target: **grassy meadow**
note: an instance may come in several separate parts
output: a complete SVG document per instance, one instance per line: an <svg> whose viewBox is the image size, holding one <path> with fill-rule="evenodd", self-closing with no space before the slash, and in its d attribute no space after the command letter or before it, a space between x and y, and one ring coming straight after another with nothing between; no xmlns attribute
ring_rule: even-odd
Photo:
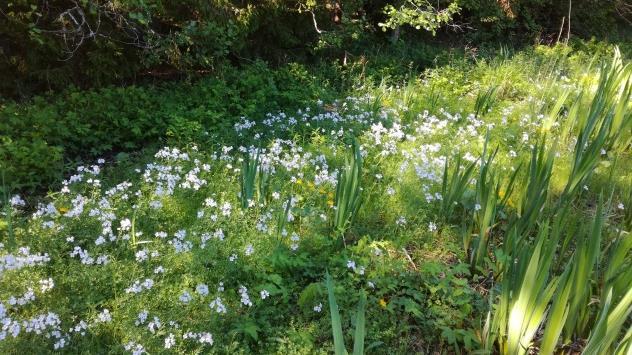
<svg viewBox="0 0 632 355"><path fill-rule="evenodd" d="M288 85L301 99L281 95L283 87L272 95L235 90L224 98L212 89L178 90L182 102L204 101L204 95L215 95L214 106L243 104L241 118L232 111L174 111L173 121L147 121L129 132L138 142L117 154L106 153L110 147L93 146L95 154L70 164L57 158L64 141L39 144L41 165L55 162L52 175L34 173L20 178L27 183L3 184L0 236L0 353L145 354L345 354L632 354L632 66L616 47L609 46L597 54L561 46L540 46L514 52L504 49L475 59L454 57L422 72L368 75L359 63L343 84L294 68L286 73L300 73L301 81ZM218 123L217 117L232 117L217 130L181 118L192 112ZM47 100L32 103L30 110L49 114L66 109ZM27 191L51 176L58 179L46 193ZM170 133L167 140L154 139L149 130L162 124ZM90 126L81 131L68 124L68 141L80 134L91 137ZM105 136L127 132L124 123L99 131ZM77 107L99 111L99 107L75 97ZM29 109L5 106L4 112L24 116ZM170 91L165 89L153 105L166 105ZM273 79L280 82L296 76L281 74ZM30 144L32 137L24 135L21 142Z"/></svg>

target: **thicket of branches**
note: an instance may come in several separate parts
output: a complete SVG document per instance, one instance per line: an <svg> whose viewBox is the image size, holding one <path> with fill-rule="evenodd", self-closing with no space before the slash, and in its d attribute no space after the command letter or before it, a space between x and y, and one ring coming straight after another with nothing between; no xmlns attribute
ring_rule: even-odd
<svg viewBox="0 0 632 355"><path fill-rule="evenodd" d="M229 61L236 62L261 58L275 63L323 56L344 57L356 42L386 43L402 39L419 40L417 30L452 34L473 41L507 40L529 42L536 40L552 41L569 33L569 12L571 19L570 33L586 37L611 33L617 24L629 25L632 18L632 4L627 0L579 0L571 1L539 0L342 0L268 0L258 1L236 0L183 0L179 1L139 0L9 0L0 4L0 74L4 79L0 85L0 94L11 97L22 97L47 90L63 88L68 85L91 86L134 81L148 76L159 77L214 71L221 62Z"/></svg>

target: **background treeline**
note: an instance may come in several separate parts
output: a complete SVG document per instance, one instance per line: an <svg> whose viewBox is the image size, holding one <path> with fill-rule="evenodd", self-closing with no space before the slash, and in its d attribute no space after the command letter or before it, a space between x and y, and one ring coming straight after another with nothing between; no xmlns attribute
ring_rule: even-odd
<svg viewBox="0 0 632 355"><path fill-rule="evenodd" d="M38 93L65 88L71 85L79 87L98 87L110 84L129 84L175 78L185 78L219 72L224 65L242 65L256 59L262 59L274 65L298 61L308 63L321 60L335 60L344 63L363 54L368 49L403 40L411 42L443 41L479 44L483 42L526 43L542 42L551 43L567 37L569 8L571 15L570 30L573 36L619 38L630 24L632 5L626 0L503 0L413 1L437 12L456 4L458 9L447 26L441 27L434 38L430 32L419 32L408 26L388 28L381 25L388 21L384 8L403 9L412 6L410 1L370 0L271 0L249 1L227 0L6 0L0 4L0 95L11 98L26 98Z"/></svg>

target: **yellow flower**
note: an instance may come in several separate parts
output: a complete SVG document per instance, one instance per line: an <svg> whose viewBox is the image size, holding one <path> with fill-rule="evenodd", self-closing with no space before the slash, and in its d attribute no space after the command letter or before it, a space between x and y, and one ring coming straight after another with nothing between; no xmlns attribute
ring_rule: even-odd
<svg viewBox="0 0 632 355"><path fill-rule="evenodd" d="M334 203L334 201L330 199L327 201L327 203L329 207L333 207Z"/></svg>
<svg viewBox="0 0 632 355"><path fill-rule="evenodd" d="M502 200L505 197L506 191L502 191L502 189L499 193L499 196ZM511 197L507 200L507 205L511 207L514 207Z"/></svg>
<svg viewBox="0 0 632 355"><path fill-rule="evenodd" d="M302 185L303 182L302 179L297 179L296 182L297 185Z"/></svg>
<svg viewBox="0 0 632 355"><path fill-rule="evenodd" d="M382 297L378 302L378 303L381 307L385 309L387 305L387 303Z"/></svg>
<svg viewBox="0 0 632 355"><path fill-rule="evenodd" d="M69 211L69 209L65 207L62 207L58 208L58 209L60 213L61 214L63 215Z"/></svg>

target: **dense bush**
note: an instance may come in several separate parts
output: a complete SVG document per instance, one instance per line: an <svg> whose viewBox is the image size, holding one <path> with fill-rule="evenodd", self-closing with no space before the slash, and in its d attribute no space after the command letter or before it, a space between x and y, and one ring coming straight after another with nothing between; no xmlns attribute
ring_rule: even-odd
<svg viewBox="0 0 632 355"><path fill-rule="evenodd" d="M151 78L179 77L218 72L229 59L234 62L261 57L282 59L288 55L303 57L314 48L319 39L307 8L316 10L322 27L330 12L325 6L317 9L300 1L205 1L193 0L164 2L156 0L144 1L45 0L17 0L0 3L0 47L0 74L7 79L0 84L0 93L14 97L21 97L48 90L58 90L70 84L83 87L136 83ZM349 1L345 4L357 9L363 1Z"/></svg>
<svg viewBox="0 0 632 355"><path fill-rule="evenodd" d="M568 25L569 3L571 6L571 35L586 38L594 36L617 38L617 23L624 21L620 15L625 16L629 15L621 12L622 1L612 0L607 1L593 0L560 1L548 0L525 0L517 1L495 0L462 0L460 3L463 9L463 19L467 19L469 24L477 30L473 35L479 40L496 40L508 35L515 40L527 40L544 41L550 43L555 41L562 30L562 39L566 38L568 31Z"/></svg>
<svg viewBox="0 0 632 355"><path fill-rule="evenodd" d="M3 93L21 95L36 91L61 88L70 83L77 85L91 86L133 81L150 68L163 74L174 69L211 68L220 59L225 57L240 33L228 9L219 6L220 2L205 4L196 0L172 2L150 1L113 1L98 2L90 0L73 1L65 0L36 1L32 0L3 1L0 9L4 15L0 21L0 42L2 46L0 73L6 78L1 87ZM10 81L17 80L17 85Z"/></svg>
<svg viewBox="0 0 632 355"><path fill-rule="evenodd" d="M128 152L174 140L183 143L188 140L201 138L231 127L234 122L242 116L254 117L283 108L301 107L304 102L327 96L327 84L316 80L297 64L273 71L260 62L238 70L227 68L222 78L207 78L191 83L176 83L151 86L108 87L85 91L70 89L57 96L40 96L27 103L5 103L0 110L0 132L7 132L0 137L0 165L8 185L23 189L30 189L44 186L60 178L64 170L64 161L76 160L124 151Z"/></svg>
<svg viewBox="0 0 632 355"><path fill-rule="evenodd" d="M336 59L345 63L349 56L359 56L399 38L409 43L428 42L429 34L420 33L414 27L437 31L440 23L454 23L440 34L451 40L461 41L465 38L483 41L521 43L543 40L551 42L556 39L563 17L568 16L568 3L550 0L524 0L520 1L486 0L435 1L416 0L415 4L422 4L422 12L402 1L372 0L341 0L321 3L309 0L257 1L208 1L190 0L173 2L128 0L97 2L93 0L14 0L0 4L0 73L4 79L0 84L0 93L13 97L23 97L49 90L60 90L71 84L80 87L95 87L113 84L134 84L158 78L183 78L211 73L218 74L226 61L239 64L261 58L274 63ZM575 0L573 4L571 34L585 37L616 34L616 22L626 23L620 18L627 15L621 1Z"/></svg>

